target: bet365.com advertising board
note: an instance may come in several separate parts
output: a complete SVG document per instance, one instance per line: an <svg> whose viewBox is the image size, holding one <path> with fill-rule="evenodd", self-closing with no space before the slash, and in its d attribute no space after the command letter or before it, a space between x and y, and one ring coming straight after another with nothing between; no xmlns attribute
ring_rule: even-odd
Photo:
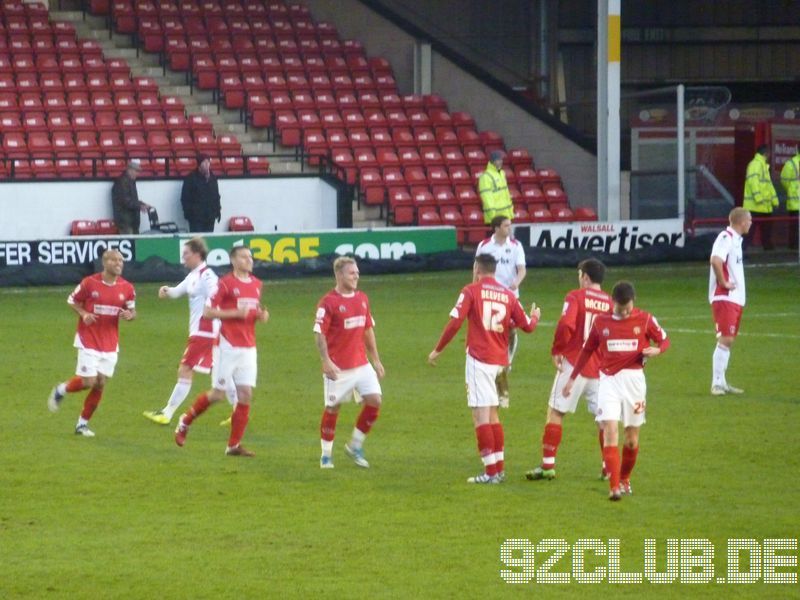
<svg viewBox="0 0 800 600"><path fill-rule="evenodd" d="M235 235L231 234L209 236L205 238L209 248L208 265L219 266L229 264L228 252L233 245L242 244L250 248L255 260L280 263L296 263L300 260L335 254L353 254L361 258L399 260L405 255L434 253L453 250L457 247L455 230L451 228L383 228L379 230L336 230L315 232ZM192 236L185 235L178 237L151 237L141 238L136 241L136 261L142 261L155 256L175 265L181 262L182 244Z"/></svg>

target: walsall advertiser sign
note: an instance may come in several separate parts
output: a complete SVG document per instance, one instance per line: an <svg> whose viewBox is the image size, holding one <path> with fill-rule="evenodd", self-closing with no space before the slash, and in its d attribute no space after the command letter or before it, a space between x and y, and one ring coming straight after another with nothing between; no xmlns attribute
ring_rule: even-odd
<svg viewBox="0 0 800 600"><path fill-rule="evenodd" d="M532 248L560 250L580 250L616 254L649 247L655 245L666 245L683 248L685 239L683 219L664 219L659 220L624 221L612 222L581 222L561 224L555 223L523 225L514 225L514 237L525 246Z"/></svg>

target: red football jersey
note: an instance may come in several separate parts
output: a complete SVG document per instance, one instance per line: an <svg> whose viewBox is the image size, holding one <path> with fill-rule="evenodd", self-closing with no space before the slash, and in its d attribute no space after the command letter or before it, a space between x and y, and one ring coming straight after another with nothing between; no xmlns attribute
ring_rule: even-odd
<svg viewBox="0 0 800 600"><path fill-rule="evenodd" d="M105 283L102 278L102 273L97 273L83 279L67 299L69 304L79 304L88 312L93 314L96 318L95 323L87 325L79 317L75 341L75 347L105 352L118 352L119 333L118 328L120 311L124 309L135 309L135 292L133 284L118 276L114 284Z"/></svg>
<svg viewBox="0 0 800 600"><path fill-rule="evenodd" d="M248 311L246 318L221 319L220 336L232 346L237 347L256 347L255 323L257 316L257 310L260 306L262 282L251 274L247 280L241 280L231 272L219 279L217 292L210 301L210 306L225 310L246 307Z"/></svg>
<svg viewBox="0 0 800 600"><path fill-rule="evenodd" d="M576 364L584 343L588 337L595 319L599 315L612 313L613 301L609 294L601 290L587 289L577 289L568 293L565 298L561 317L556 328L551 352L553 356L560 354L565 356L572 366ZM599 377L599 359L596 353L591 356L581 373L584 377L593 378Z"/></svg>
<svg viewBox="0 0 800 600"><path fill-rule="evenodd" d="M652 315L635 308L627 319L619 319L612 315L601 315L597 316L579 359L573 370L572 377L576 377L592 353L597 351L600 362L600 371L605 374L612 375L624 369L643 369L645 358L641 352L653 342L664 352L671 345L667 335Z"/></svg>
<svg viewBox="0 0 800 600"><path fill-rule="evenodd" d="M467 351L470 356L484 363L504 366L508 365L509 332L513 320L513 325L529 333L535 329L537 321L531 320L514 294L491 277L485 277L479 281L466 286L462 289L455 306L450 313L451 319L444 331L435 350L441 352L458 330L465 319L468 319Z"/></svg>
<svg viewBox="0 0 800 600"><path fill-rule="evenodd" d="M359 290L350 296L342 295L334 289L324 296L317 305L314 332L325 336L330 360L341 369L351 369L368 363L364 341L364 331L374 326L367 296Z"/></svg>

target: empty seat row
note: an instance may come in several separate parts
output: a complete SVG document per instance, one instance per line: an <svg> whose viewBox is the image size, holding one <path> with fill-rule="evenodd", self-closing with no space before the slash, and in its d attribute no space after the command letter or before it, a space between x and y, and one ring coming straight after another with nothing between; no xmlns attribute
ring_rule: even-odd
<svg viewBox="0 0 800 600"><path fill-rule="evenodd" d="M139 131L105 131L96 136L91 132L79 132L74 136L69 132L55 132L51 135L46 132L18 133L4 133L2 137L2 157L16 159L59 157L64 158L76 157L87 158L138 156L149 157L192 157L198 154L206 154L214 157L241 156L241 146L235 136L227 134L215 137L210 133L198 133L194 135L188 131L174 131L169 135L162 131L149 132L146 136Z"/></svg>
<svg viewBox="0 0 800 600"><path fill-rule="evenodd" d="M15 160L0 160L0 179L12 178L17 179L72 179L93 177L104 178L113 178L119 176L126 168L128 158L80 159L61 158L56 160L49 159ZM231 157L212 158L212 171L226 176L249 175L267 175L270 171L269 158L260 156L244 157L229 156ZM181 157L177 158L140 159L142 166L138 177L174 177L187 175L198 167L196 158Z"/></svg>

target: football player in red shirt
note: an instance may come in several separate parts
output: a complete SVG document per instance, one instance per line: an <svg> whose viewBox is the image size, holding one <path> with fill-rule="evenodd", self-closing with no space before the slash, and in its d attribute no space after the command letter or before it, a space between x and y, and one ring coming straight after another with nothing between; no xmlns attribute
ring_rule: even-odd
<svg viewBox="0 0 800 600"><path fill-rule="evenodd" d="M357 289L359 278L358 266L353 258L343 256L336 259L333 266L336 282L335 288L326 294L318 303L313 330L322 365L325 406L320 427L322 453L319 466L324 469L333 468L332 452L336 423L341 405L354 397L364 403L349 441L345 446L345 451L353 460L357 466L368 469L369 465L363 454L363 443L378 416L382 398L382 392L379 381L386 374L378 353L373 321L367 296Z"/></svg>
<svg viewBox="0 0 800 600"><path fill-rule="evenodd" d="M602 423L604 434L604 459L610 475L610 500L619 500L622 494L631 494L630 476L634 467L638 452L639 429L645 421L646 397L646 384L643 369L647 359L665 352L671 344L666 333L651 314L634 308L635 290L631 283L623 281L616 283L612 291L614 305L612 315L598 315L570 377L562 392L564 397L569 397L576 380L594 352L598 353L600 364L600 378L596 421ZM624 446L621 464L618 446L618 421L622 421L624 426Z"/></svg>
<svg viewBox="0 0 800 600"><path fill-rule="evenodd" d="M74 344L78 351L76 375L69 380L55 385L48 398L48 407L53 412L58 410L65 394L90 388L75 429L75 434L94 438L94 433L87 424L101 400L106 381L113 376L118 357L119 319L130 321L136 318L135 303L135 291L133 285L121 277L124 261L121 252L110 248L102 254L103 271L84 278L68 298L68 304L79 316Z"/></svg>
<svg viewBox="0 0 800 600"><path fill-rule="evenodd" d="M184 445L189 427L198 416L207 410L209 405L225 398L227 390L229 397L233 397L232 385L237 399L231 419L231 428L226 454L232 456L253 457L254 453L240 445L249 417L250 404L257 377L257 360L255 322L266 322L269 318L269 312L261 303L262 282L252 274L253 260L250 248L235 245L229 252L233 271L219 279L217 291L202 313L205 319L221 319L218 355L213 361L212 372L212 389L198 396L193 405L181 418L175 432L175 441L180 446Z"/></svg>
<svg viewBox="0 0 800 600"><path fill-rule="evenodd" d="M428 355L428 362L434 366L438 357L459 330L464 320L468 320L466 365L465 372L468 405L471 409L480 453L485 472L468 479L468 483L499 483L504 480L504 432L498 417L499 398L496 383L497 374L508 365L509 332L512 324L528 333L534 330L539 320L541 312L534 303L528 316L514 293L494 279L496 260L492 255L477 255L475 259L473 270L474 282L462 289L455 306L450 313L450 319L433 351Z"/></svg>
<svg viewBox="0 0 800 600"><path fill-rule="evenodd" d="M542 464L525 475L530 480L552 479L556 476L555 467L557 450L562 438L562 422L566 413L574 413L581 395L586 398L588 411L594 416L597 408L597 396L599 372L597 356L593 355L584 368L573 387L571 395L566 399L561 392L567 382L597 315L610 313L612 309L612 298L600 288L605 274L605 265L597 259L589 258L578 264L579 289L570 291L565 297L562 314L556 327L551 353L557 371L550 395L545 427L542 439ZM603 441L603 432L598 422L600 448L602 453ZM605 479L605 468L601 476Z"/></svg>

